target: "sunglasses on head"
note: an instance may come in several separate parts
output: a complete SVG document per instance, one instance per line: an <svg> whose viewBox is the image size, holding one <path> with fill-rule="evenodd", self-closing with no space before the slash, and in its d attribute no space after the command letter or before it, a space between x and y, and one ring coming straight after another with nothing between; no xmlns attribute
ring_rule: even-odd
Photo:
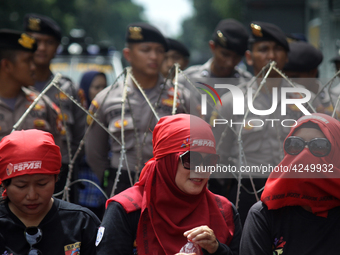
<svg viewBox="0 0 340 255"><path fill-rule="evenodd" d="M323 157L328 155L331 150L331 144L328 139L324 138L315 138L311 140L308 142L304 141L301 137L291 136L286 139L284 146L285 151L289 154L292 155L296 155L298 154L307 146L312 154L317 157Z"/></svg>
<svg viewBox="0 0 340 255"><path fill-rule="evenodd" d="M196 166L200 166L203 163L204 166L216 166L219 162L220 158L219 155L215 154L208 154L208 155L204 157L198 152L191 151L187 151L180 155L180 157L181 161L184 168L190 170L195 170L196 168Z"/></svg>
<svg viewBox="0 0 340 255"><path fill-rule="evenodd" d="M28 255L42 255L42 252L38 249L32 246L40 242L42 238L42 231L40 228L36 227L27 227L24 232L25 237L30 246L30 251L29 249Z"/></svg>

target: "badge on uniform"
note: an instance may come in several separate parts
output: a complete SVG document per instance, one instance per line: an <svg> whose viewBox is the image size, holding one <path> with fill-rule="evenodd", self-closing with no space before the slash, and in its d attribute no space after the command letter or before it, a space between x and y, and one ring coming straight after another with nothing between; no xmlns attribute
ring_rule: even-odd
<svg viewBox="0 0 340 255"><path fill-rule="evenodd" d="M217 30L216 32L218 37L219 43L221 43L225 48L227 45L227 39L220 30Z"/></svg>
<svg viewBox="0 0 340 255"><path fill-rule="evenodd" d="M40 24L41 20L37 18L30 17L28 21L28 28L34 31L40 31L41 29Z"/></svg>
<svg viewBox="0 0 340 255"><path fill-rule="evenodd" d="M39 103L35 105L34 108L35 111L39 111L45 109L45 106L41 104L39 104Z"/></svg>
<svg viewBox="0 0 340 255"><path fill-rule="evenodd" d="M56 99L58 99L64 101L68 99L68 98L63 92L59 92L59 93L55 95Z"/></svg>
<svg viewBox="0 0 340 255"><path fill-rule="evenodd" d="M121 119L119 120L117 120L114 124L115 127L117 128L121 128L121 121L122 123ZM128 121L126 119L125 121L124 119L123 124L124 127L128 125Z"/></svg>
<svg viewBox="0 0 340 255"><path fill-rule="evenodd" d="M41 119L35 119L33 123L34 123L34 127L38 129L42 129L45 128L46 124L45 120Z"/></svg>
<svg viewBox="0 0 340 255"><path fill-rule="evenodd" d="M104 234L105 228L106 227L101 227L103 226L99 227L97 234L97 238L96 239L95 245L98 246L102 239Z"/></svg>
<svg viewBox="0 0 340 255"><path fill-rule="evenodd" d="M20 39L18 39L18 43L25 48L30 49L32 49L35 42L35 39L24 33L22 33Z"/></svg>
<svg viewBox="0 0 340 255"><path fill-rule="evenodd" d="M64 246L65 255L80 255L80 252L81 242L78 242Z"/></svg>
<svg viewBox="0 0 340 255"><path fill-rule="evenodd" d="M257 25L253 23L251 25L251 29L253 34L258 37L263 37L262 30L261 26Z"/></svg>
<svg viewBox="0 0 340 255"><path fill-rule="evenodd" d="M142 30L142 28L140 27L129 27L129 34L130 32L129 38L135 40L143 40L143 35L141 34Z"/></svg>

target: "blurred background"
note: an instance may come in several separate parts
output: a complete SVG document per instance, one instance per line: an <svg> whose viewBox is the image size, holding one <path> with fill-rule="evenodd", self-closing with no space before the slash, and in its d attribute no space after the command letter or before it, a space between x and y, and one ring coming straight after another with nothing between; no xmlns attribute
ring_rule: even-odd
<svg viewBox="0 0 340 255"><path fill-rule="evenodd" d="M165 35L182 41L190 50L192 55L190 64L203 64L211 55L208 45L215 27L220 20L226 18L235 18L247 26L252 21L263 21L275 23L286 33L304 37L323 52L324 60L319 69L321 78L332 77L335 71L330 59L339 54L340 42L340 0L171 0L81 0L18 0L12 1L0 0L0 23L2 28L22 29L22 24L25 13L33 12L49 16L58 22L63 31L64 37L58 54L64 57L54 60L54 70L68 69L70 64L76 66L78 71L85 72L88 66L102 70L117 71L126 64L121 58L120 52L124 46L125 32L127 25L132 22L143 21L149 22L160 29ZM117 63L112 65L112 56ZM77 55L78 59L71 57ZM83 60L79 59L83 55Z"/></svg>

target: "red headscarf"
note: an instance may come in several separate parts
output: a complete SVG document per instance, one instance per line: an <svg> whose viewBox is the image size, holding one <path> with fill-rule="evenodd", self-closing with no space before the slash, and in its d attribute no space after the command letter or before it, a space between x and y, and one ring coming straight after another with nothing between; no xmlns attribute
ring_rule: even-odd
<svg viewBox="0 0 340 255"><path fill-rule="evenodd" d="M52 175L59 174L61 165L61 156L60 149L54 142L53 134L39 130L32 129L30 130L15 131L3 138L0 143L0 185L4 180L28 174L30 175L35 174L47 174ZM6 189L2 195L6 197Z"/></svg>
<svg viewBox="0 0 340 255"><path fill-rule="evenodd" d="M180 154L188 150L193 150L204 153L216 153L215 146L215 140L209 125L200 118L186 114L179 114L171 116L167 116L160 119L153 132L153 138L154 158L148 161L142 171L140 181L136 183L134 187L128 189L108 200L107 204L113 201L119 202L128 213L140 209L141 213L137 231L137 240L138 254L173 254L178 253L180 249L187 241L183 234L186 231L202 225L206 225L213 229L218 240L223 243L228 243L232 240L234 229L233 214L231 203L225 198L213 194L205 187L199 195L192 195L184 193L177 187L175 180Z"/></svg>
<svg viewBox="0 0 340 255"><path fill-rule="evenodd" d="M271 173L267 181L260 200L265 203L269 209L276 209L287 206L307 206L311 207L313 213L319 216L327 217L328 210L340 205L340 156L340 122L337 120L325 114L312 114L300 118L297 122L298 124L290 132L287 137L294 135L294 132L302 125L308 122L316 123L319 127L325 136L331 142L331 151L326 157L315 157L306 147L302 152L297 155L290 155L285 152L285 156L277 168L285 167L291 171L289 172L280 171ZM321 164L327 170L319 172L315 171L311 173L311 168ZM309 171L305 170L306 165ZM292 170L294 166L296 170Z"/></svg>

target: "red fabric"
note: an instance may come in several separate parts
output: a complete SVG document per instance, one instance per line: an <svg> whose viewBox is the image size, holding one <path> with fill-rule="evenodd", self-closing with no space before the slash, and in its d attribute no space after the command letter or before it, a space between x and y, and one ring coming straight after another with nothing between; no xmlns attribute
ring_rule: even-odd
<svg viewBox="0 0 340 255"><path fill-rule="evenodd" d="M0 184L4 180L27 174L48 174L52 175L59 174L61 165L61 158L60 149L54 142L52 134L38 130L33 129L29 130L15 131L3 138L0 143Z"/></svg>
<svg viewBox="0 0 340 255"><path fill-rule="evenodd" d="M125 209L128 213L141 208L141 217L138 225L137 234L137 240L138 254L173 254L178 253L180 249L188 240L182 235L186 231L202 225L206 225L213 229L218 240L223 243L230 243L234 230L233 213L231 204L226 198L214 195L205 187L199 195L192 195L184 193L177 187L175 180L179 159L179 155L185 151L194 148L198 151L209 153L215 153L215 141L209 125L201 119L187 115L180 114L162 118L156 126L153 135L154 154L155 158L148 161L143 170L143 175L137 183L132 187L115 196L107 201L107 205L113 201L119 202ZM206 140L210 140L214 143L214 147L206 146L207 143L201 143L202 146L192 145L195 139ZM194 118L197 125L199 124L201 130L196 134L196 128L191 130L192 136L190 136L190 118ZM182 146L183 141L189 139L189 146Z"/></svg>
<svg viewBox="0 0 340 255"><path fill-rule="evenodd" d="M299 119L296 127L292 128L287 137L292 136L298 127L309 121L317 124L323 133L330 142L332 147L330 153L324 157L317 157L311 154L308 148L306 148L296 156L290 155L285 152L285 157L277 167L285 166L288 167L303 165L304 166L314 164L326 164L327 167L333 163L333 172L326 172L316 173L318 172L311 173L310 171L301 173L293 171L287 172L272 172L267 181L261 199L270 209L276 209L287 206L308 206L312 208L312 212L318 216L327 217L328 210L340 205L340 168L340 122L337 120L325 114L312 114Z"/></svg>

